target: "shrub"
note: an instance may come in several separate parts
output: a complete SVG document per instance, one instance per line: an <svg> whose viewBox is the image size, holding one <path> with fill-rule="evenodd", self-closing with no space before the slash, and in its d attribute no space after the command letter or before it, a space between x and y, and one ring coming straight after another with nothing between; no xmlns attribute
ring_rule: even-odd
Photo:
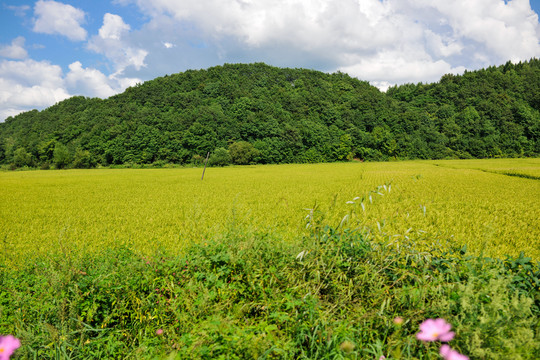
<svg viewBox="0 0 540 360"><path fill-rule="evenodd" d="M217 148L214 152L210 157L207 163L211 166L225 166L230 164L231 162L231 158L229 154L229 151L224 148Z"/></svg>
<svg viewBox="0 0 540 360"><path fill-rule="evenodd" d="M229 145L229 151L232 162L239 165L245 165L258 162L258 159L261 153L253 145L248 142L244 141L238 141L240 142L235 142Z"/></svg>
<svg viewBox="0 0 540 360"><path fill-rule="evenodd" d="M83 150L79 148L77 148L73 159L72 166L75 168L92 168L96 166L96 163L94 157L93 158L88 150Z"/></svg>
<svg viewBox="0 0 540 360"><path fill-rule="evenodd" d="M25 148L21 147L22 148L17 148L14 152L13 158L13 162L16 167L32 166L33 164L32 156L31 154L27 152Z"/></svg>
<svg viewBox="0 0 540 360"><path fill-rule="evenodd" d="M205 158L200 155L196 154L195 156L194 154L191 160L191 164L195 166L200 166L204 164Z"/></svg>

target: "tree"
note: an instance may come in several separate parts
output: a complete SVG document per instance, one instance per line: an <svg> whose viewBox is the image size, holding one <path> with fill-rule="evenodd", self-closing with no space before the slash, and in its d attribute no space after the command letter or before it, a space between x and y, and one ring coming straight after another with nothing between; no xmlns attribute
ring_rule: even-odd
<svg viewBox="0 0 540 360"><path fill-rule="evenodd" d="M229 152L231 160L235 164L241 165L245 165L257 162L260 155L260 152L253 145L248 142L244 141L238 141L240 142L235 142L229 145Z"/></svg>
<svg viewBox="0 0 540 360"><path fill-rule="evenodd" d="M349 160L349 161L353 159L354 155L352 147L353 146L351 137L349 134L345 134L340 137L340 142L335 149L335 156L337 160Z"/></svg>
<svg viewBox="0 0 540 360"><path fill-rule="evenodd" d="M56 144L56 140L53 139L48 141L43 141L43 142L39 144L38 149L39 159L44 162L48 162L52 160L53 159L54 151Z"/></svg>
<svg viewBox="0 0 540 360"><path fill-rule="evenodd" d="M19 147L21 148L17 148L14 152L13 162L16 167L33 166L32 155L28 153L24 147Z"/></svg>
<svg viewBox="0 0 540 360"><path fill-rule="evenodd" d="M230 164L231 160L231 158L227 149L220 147L215 150L213 154L209 157L208 164L211 166L225 166Z"/></svg>
<svg viewBox="0 0 540 360"><path fill-rule="evenodd" d="M54 150L53 158L53 162L56 167L56 168L61 169L65 168L71 163L72 159L71 153L69 151L66 146L60 143L57 143Z"/></svg>
<svg viewBox="0 0 540 360"><path fill-rule="evenodd" d="M75 168L90 168L95 167L96 163L95 161L88 150L83 150L79 148L77 148L73 159L72 166Z"/></svg>

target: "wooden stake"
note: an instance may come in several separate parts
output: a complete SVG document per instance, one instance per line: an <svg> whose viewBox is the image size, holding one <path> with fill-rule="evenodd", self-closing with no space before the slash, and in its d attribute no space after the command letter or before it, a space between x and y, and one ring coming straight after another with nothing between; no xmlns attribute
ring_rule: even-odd
<svg viewBox="0 0 540 360"><path fill-rule="evenodd" d="M203 180L207 164L209 157L210 152L208 152L207 155L205 162L205 163L202 175L201 180Z"/></svg>

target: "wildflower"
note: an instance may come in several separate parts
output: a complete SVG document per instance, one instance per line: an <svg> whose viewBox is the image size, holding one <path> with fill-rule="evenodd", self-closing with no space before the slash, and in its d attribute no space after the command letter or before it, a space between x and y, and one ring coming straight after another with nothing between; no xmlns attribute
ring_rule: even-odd
<svg viewBox="0 0 540 360"><path fill-rule="evenodd" d="M400 317L395 317L393 320L394 324L398 325L402 325L404 321L404 319Z"/></svg>
<svg viewBox="0 0 540 360"><path fill-rule="evenodd" d="M163 329L159 329L157 330L156 331L157 336L158 335L162 335L163 333Z"/></svg>
<svg viewBox="0 0 540 360"><path fill-rule="evenodd" d="M10 356L14 353L14 351L20 347L20 340L11 335L7 335L9 336L0 336L0 360L9 360Z"/></svg>
<svg viewBox="0 0 540 360"><path fill-rule="evenodd" d="M383 355L381 355L379 359L380 360L384 360L387 358Z"/></svg>
<svg viewBox="0 0 540 360"><path fill-rule="evenodd" d="M468 360L470 359L466 356L460 353L455 350L451 349L449 345L445 344L443 344L440 349L440 355L446 360Z"/></svg>
<svg viewBox="0 0 540 360"><path fill-rule="evenodd" d="M443 319L439 318L437 319L428 319L423 322L420 326L420 332L416 334L417 339L424 341L435 341L439 340L443 342L448 342L454 338L455 333L450 331L451 325Z"/></svg>

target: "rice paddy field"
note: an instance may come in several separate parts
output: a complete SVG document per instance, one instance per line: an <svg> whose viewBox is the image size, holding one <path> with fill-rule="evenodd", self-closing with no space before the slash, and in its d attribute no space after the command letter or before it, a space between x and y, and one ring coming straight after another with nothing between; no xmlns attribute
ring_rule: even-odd
<svg viewBox="0 0 540 360"><path fill-rule="evenodd" d="M400 242L412 243L420 249L466 245L469 252L492 257L516 256L521 253L540 261L540 159L493 159L489 160L450 160L377 163L350 163L291 165L276 165L215 168L208 168L201 182L201 168L145 169L112 169L0 172L0 240L2 244L1 261L14 266L22 259L67 251L85 253L120 245L141 253L154 253L161 249L178 251L195 242L203 243L239 229L255 232L270 232L290 241L301 238L314 217L336 225L365 228L377 237L390 241L399 246Z"/></svg>

